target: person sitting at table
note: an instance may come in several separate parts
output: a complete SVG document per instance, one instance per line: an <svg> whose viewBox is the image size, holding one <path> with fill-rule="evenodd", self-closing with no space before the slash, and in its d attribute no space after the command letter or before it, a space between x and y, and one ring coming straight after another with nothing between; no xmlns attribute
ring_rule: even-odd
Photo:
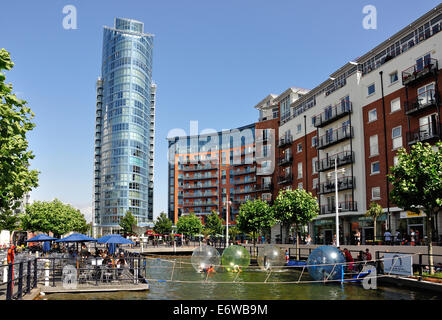
<svg viewBox="0 0 442 320"><path fill-rule="evenodd" d="M105 253L103 255L103 260L102 265L107 265L112 264L112 261L110 256Z"/></svg>
<svg viewBox="0 0 442 320"><path fill-rule="evenodd" d="M123 254L121 251L120 256L117 261L117 265L123 266L127 264L126 263L124 256L124 252Z"/></svg>

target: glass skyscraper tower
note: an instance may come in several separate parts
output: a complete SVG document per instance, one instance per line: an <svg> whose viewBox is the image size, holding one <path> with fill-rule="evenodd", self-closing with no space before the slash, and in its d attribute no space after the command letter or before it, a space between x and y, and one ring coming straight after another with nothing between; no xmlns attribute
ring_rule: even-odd
<svg viewBox="0 0 442 320"><path fill-rule="evenodd" d="M115 28L104 27L102 54L102 70L96 86L97 93L95 143L94 178L94 236L118 232L120 219L129 211L136 217L138 226L147 226L153 219L153 187L155 92L156 86L152 80L152 57L153 35L144 33L144 24L131 19L115 18Z"/></svg>

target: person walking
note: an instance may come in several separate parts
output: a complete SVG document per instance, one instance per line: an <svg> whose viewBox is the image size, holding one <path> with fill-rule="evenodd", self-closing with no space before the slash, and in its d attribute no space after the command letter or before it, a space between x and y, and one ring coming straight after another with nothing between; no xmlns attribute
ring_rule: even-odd
<svg viewBox="0 0 442 320"><path fill-rule="evenodd" d="M359 229L356 229L355 235L355 239L356 245L358 245L359 247L361 240L361 235Z"/></svg>
<svg viewBox="0 0 442 320"><path fill-rule="evenodd" d="M391 237L392 235L388 229L387 229L384 234L384 238L385 244L391 245Z"/></svg>
<svg viewBox="0 0 442 320"><path fill-rule="evenodd" d="M410 245L414 246L415 244L416 239L415 238L415 234L414 229L410 229Z"/></svg>

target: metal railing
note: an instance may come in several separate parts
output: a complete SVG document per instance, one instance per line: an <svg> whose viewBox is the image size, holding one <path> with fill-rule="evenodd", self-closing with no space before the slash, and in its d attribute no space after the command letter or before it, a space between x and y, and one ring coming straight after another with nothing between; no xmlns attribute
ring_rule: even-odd
<svg viewBox="0 0 442 320"><path fill-rule="evenodd" d="M407 101L404 102L404 107L406 114L411 114L415 112L419 111L431 106L435 105L437 100L436 101L435 91L434 89L430 89L417 95L415 99Z"/></svg>
<svg viewBox="0 0 442 320"><path fill-rule="evenodd" d="M313 117L313 125L316 127L321 127L338 119L346 115L350 112L352 111L352 103L348 101L345 101L347 102L337 104L332 107L325 108L325 111L320 114Z"/></svg>
<svg viewBox="0 0 442 320"><path fill-rule="evenodd" d="M345 176L347 177L338 178L338 191L340 191L354 188L355 186L355 177L351 176ZM318 186L317 187L317 193L319 194L323 194L330 193L335 191L335 184L334 180L329 180L331 181L325 182L323 183Z"/></svg>
<svg viewBox="0 0 442 320"><path fill-rule="evenodd" d="M438 62L436 59L430 58L426 58L428 59L423 59L422 63L418 63L408 68L402 72L402 84L405 85L410 84L416 80L422 78L434 70L438 70Z"/></svg>
<svg viewBox="0 0 442 320"><path fill-rule="evenodd" d="M339 212L357 211L357 202L355 201L345 201L343 202L339 202L338 206ZM327 205L321 205L320 215L321 214L331 214L336 212L336 208L335 204L331 205L325 204Z"/></svg>
<svg viewBox="0 0 442 320"><path fill-rule="evenodd" d="M348 125L349 126L344 126L329 132L322 136L318 138L318 143L316 148L318 149L322 149L324 148L340 142L346 139L354 137L353 136L353 127Z"/></svg>
<svg viewBox="0 0 442 320"><path fill-rule="evenodd" d="M318 172L327 171L325 170L333 169L335 165L335 160L337 160L337 166L339 167L343 165L353 163L354 161L354 152L350 151L345 151L329 156L327 154L327 157L318 161L315 164L317 173Z"/></svg>
<svg viewBox="0 0 442 320"><path fill-rule="evenodd" d="M408 144L412 144L425 141L436 138L440 138L441 134L440 135L441 129L441 124L435 121L429 123L425 125L420 126L417 130L415 130L407 132L407 138Z"/></svg>

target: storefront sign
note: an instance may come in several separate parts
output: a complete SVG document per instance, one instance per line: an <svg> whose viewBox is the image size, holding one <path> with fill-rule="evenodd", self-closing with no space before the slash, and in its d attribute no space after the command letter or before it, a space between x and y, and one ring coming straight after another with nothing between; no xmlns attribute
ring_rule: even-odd
<svg viewBox="0 0 442 320"><path fill-rule="evenodd" d="M400 213L400 218L413 218L420 217L424 217L427 215L422 211L418 212L420 213L409 211L403 211L401 212Z"/></svg>
<svg viewBox="0 0 442 320"><path fill-rule="evenodd" d="M392 274L403 275L408 276L413 275L412 264L412 255L408 254L392 253L384 253L384 274Z"/></svg>
<svg viewBox="0 0 442 320"><path fill-rule="evenodd" d="M320 220L316 220L314 224L315 226L319 226L324 225L334 224L334 221L333 220L325 219L318 219Z"/></svg>

